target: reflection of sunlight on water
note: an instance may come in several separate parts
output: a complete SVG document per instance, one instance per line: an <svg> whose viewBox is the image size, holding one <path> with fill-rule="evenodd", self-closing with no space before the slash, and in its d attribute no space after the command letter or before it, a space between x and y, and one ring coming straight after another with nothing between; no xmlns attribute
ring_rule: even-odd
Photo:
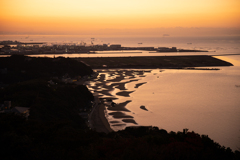
<svg viewBox="0 0 240 160"><path fill-rule="evenodd" d="M240 66L240 55L234 55L230 56L213 56L216 58L226 61L231 63L235 66Z"/></svg>
<svg viewBox="0 0 240 160"><path fill-rule="evenodd" d="M178 131L185 127L195 131L201 134L207 134L222 145L234 147L236 143L240 144L238 139L236 139L240 129L238 123L240 121L239 117L240 111L238 106L240 105L240 90L237 90L234 86L239 83L240 75L238 74L231 74L231 78L228 72L232 72L232 67L225 68L219 67L223 70L217 71L200 71L178 70L167 70L163 72L161 77L157 79L155 74L150 74L145 80L149 79L148 83L132 94L133 98L133 102L129 106L133 112L138 114L135 118L136 122L143 125L154 125L164 129ZM138 108L141 105L146 105L147 109L151 110L154 114L149 115L149 112L144 112Z"/></svg>
<svg viewBox="0 0 240 160"><path fill-rule="evenodd" d="M185 70L167 69L163 71L158 69L143 73L144 77L139 77L143 74L138 74L137 72L129 73L119 71L116 75L125 74L125 79L118 82L113 82L109 85L116 83L124 83L133 80L140 79L137 81L132 81L125 84L126 91L135 91L128 97L121 96L115 94L122 91L114 85L114 90L111 91L111 94L118 99L114 100L115 103L121 103L131 99L133 101L126 106L126 108L131 111L126 114L133 116L138 125L151 125L171 131L179 131L184 128L188 128L200 134L206 134L214 140L223 145L236 149L236 147L240 142L238 138L240 128L238 127L240 111L239 107L240 103L240 89L235 85L239 85L240 73L240 67L217 67L221 70ZM123 129L127 126L133 126L136 124L122 122L121 119L114 119L111 115L109 121L116 120L120 122L115 124L116 125L127 124L123 126L111 126L115 130L119 130ZM144 82L148 82L136 88L135 87L136 85ZM143 104L148 111L144 110L139 107ZM133 74L135 79L127 79L132 77ZM105 78L108 79L107 75Z"/></svg>
<svg viewBox="0 0 240 160"><path fill-rule="evenodd" d="M116 89L114 85L113 90L110 91L111 94L115 97L119 98L121 96L118 96L115 94L121 91L121 90L117 88Z"/></svg>

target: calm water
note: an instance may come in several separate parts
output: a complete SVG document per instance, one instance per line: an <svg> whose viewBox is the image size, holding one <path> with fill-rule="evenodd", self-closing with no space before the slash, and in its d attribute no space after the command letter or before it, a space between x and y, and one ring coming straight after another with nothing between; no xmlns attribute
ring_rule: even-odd
<svg viewBox="0 0 240 160"><path fill-rule="evenodd" d="M141 36L135 37L123 36L119 37L109 36L96 36L90 35L92 36L69 35L0 35L0 41L7 40L15 40L23 42L45 42L48 44L70 44L72 43L79 44L83 42L90 45L92 41L95 44L120 44L125 47L135 47L139 46L154 47L174 47L186 49L201 49L213 51L216 51L220 53L224 52L233 53L238 52L239 54L240 48L239 46L240 42L240 36L230 36L208 37L139 37Z"/></svg>
<svg viewBox="0 0 240 160"><path fill-rule="evenodd" d="M126 78L120 82L127 82L124 87L129 91L134 91L127 97L116 94L122 91L116 88L110 92L112 96L119 99L113 101L117 104L132 101L125 106L130 112L123 112L125 115L134 117L137 124L131 123L125 123L126 118L115 118L109 114L117 111L107 110L108 117L111 127L115 130L119 130L123 129L127 126L143 125L148 126L157 126L168 131L182 131L183 128L187 128L191 131L207 135L217 142L226 147L230 147L234 150L239 149L240 145L240 71L240 65L232 67L218 67L222 70L172 70L168 69L164 70L153 70L150 72L145 72L143 76L135 75L135 78L129 78L132 76L126 76ZM111 85L113 83L107 81L119 76L118 71L107 71L100 74L105 74L107 85ZM135 84L147 82L136 89ZM139 107L144 105L148 111L144 110ZM136 80L129 83L129 80ZM226 57L220 57L224 59ZM105 97L109 97L107 94Z"/></svg>
<svg viewBox="0 0 240 160"><path fill-rule="evenodd" d="M108 118L110 122L116 120L127 125L119 126L110 124L114 130L119 130L132 125L150 125L165 129L168 131L182 131L182 129L187 128L200 134L205 134L221 145L227 147L231 147L233 150L240 149L240 62L240 55L233 56L217 56L215 57L225 60L234 64L234 66L228 67L217 67L222 70L165 70L161 72L158 70L154 70L144 73L144 76L134 76L139 81L133 81L125 85L127 91L135 91L128 97L121 96L115 94L120 91L116 88L110 93L118 99L113 102L120 103L132 100L125 107L131 111L125 114L133 117L137 124L131 123L126 123L109 115ZM240 37L128 37L74 36L29 36L24 36L0 36L0 40L12 40L40 42L56 43L77 43L83 41L90 44L91 38L95 38L94 43L97 44L107 43L116 44L122 44L122 46L141 46L164 47L174 47L188 49L200 49L213 51L217 52L199 53L185 53L188 54L208 54L212 55L231 54L240 54ZM66 55L60 55L65 57L102 56L136 56L136 53L128 54L113 54L99 53L96 55L84 54ZM147 55L156 54L142 51L138 55ZM136 83L147 82L138 88L134 88ZM111 79L112 77L107 72L102 74ZM144 105L148 111L141 109L140 105ZM179 53L174 53L170 55L179 55ZM167 53L161 53L162 57ZM113 112L108 110L107 113ZM47 55L51 57L55 55Z"/></svg>
<svg viewBox="0 0 240 160"><path fill-rule="evenodd" d="M132 111L132 115L134 116L137 123L141 125L151 125L171 131L182 131L183 128L187 128L191 131L194 131L200 134L206 134L213 138L214 140L222 145L236 149L240 147L240 86L240 67L233 68L229 67L221 67L221 71L203 71L167 70L153 74L151 73L138 82L148 82L140 87L134 92L131 95L132 102L126 106ZM146 111L139 108L142 104L149 110ZM131 90L134 84L127 84L127 88Z"/></svg>
<svg viewBox="0 0 240 160"><path fill-rule="evenodd" d="M0 41L7 40L11 40L15 41L15 40L23 42L46 42L47 45L56 44L75 44L79 45L82 41L89 45L93 42L95 44L120 44L125 47L139 47L143 46L150 47L176 47L179 49L196 49L207 50L211 52L205 53L207 52L201 53L197 52L189 53L151 53L144 51L135 51L138 52L143 52L141 53L131 53L133 54L126 53L122 54L121 52L117 54L113 52L98 52L95 54L65 54L55 55L55 57L59 56L70 57L103 57L134 56L154 56L177 55L201 55L206 54L210 55L229 54L240 54L240 36L230 36L208 37L139 37L135 37L123 36L119 37L109 36L92 36L94 35L89 36L71 35L0 35ZM54 57L54 55L36 55L39 56Z"/></svg>

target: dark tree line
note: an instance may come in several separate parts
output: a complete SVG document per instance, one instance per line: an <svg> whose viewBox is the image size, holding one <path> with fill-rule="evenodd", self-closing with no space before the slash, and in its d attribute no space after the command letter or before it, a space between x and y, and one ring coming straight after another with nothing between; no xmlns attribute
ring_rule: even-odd
<svg viewBox="0 0 240 160"><path fill-rule="evenodd" d="M76 77L77 76L82 76L89 75L93 73L92 69L84 64L75 60L68 58L45 58L47 57L39 58L31 57L20 55L13 55L10 57L1 57L0 60L0 69L6 69L5 73L0 74L0 82L4 83L5 84L10 84L24 81L34 79L42 78L57 77L61 77L65 75L67 75L72 78Z"/></svg>
<svg viewBox="0 0 240 160"><path fill-rule="evenodd" d="M238 151L232 152L230 148L225 148L216 143L207 136L201 136L193 132L168 132L162 129L155 127L126 128L125 130L110 133L110 134L99 133L89 130L83 130L73 125L67 121L62 121L42 122L34 120L30 120L26 121L23 117L12 114L0 114L0 134L1 158L6 159L67 159L110 159L118 160L147 159L154 160L158 159L163 160L174 160L178 159L183 160L238 160L240 157L240 152Z"/></svg>

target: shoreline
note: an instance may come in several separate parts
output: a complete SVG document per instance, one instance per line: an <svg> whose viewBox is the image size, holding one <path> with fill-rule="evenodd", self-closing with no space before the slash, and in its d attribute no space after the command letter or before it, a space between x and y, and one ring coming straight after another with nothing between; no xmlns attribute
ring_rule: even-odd
<svg viewBox="0 0 240 160"><path fill-rule="evenodd" d="M107 119L107 117L105 117L105 105L101 104L97 104L93 112L92 111L92 115L90 119L93 128L92 129L98 132L102 132L107 133L113 132Z"/></svg>
<svg viewBox="0 0 240 160"><path fill-rule="evenodd" d="M99 116L102 122L105 127L105 128L109 134L110 131L111 132L113 132L112 128L111 128L106 116L105 115L105 109L106 111L105 105L102 104L97 106L100 108L98 108L99 114Z"/></svg>
<svg viewBox="0 0 240 160"><path fill-rule="evenodd" d="M110 127L117 126L127 126L125 125L131 123L134 125L138 125L132 116L128 114L130 111L126 108L127 104L131 102L131 100L126 99L117 103L111 101L120 97L131 97L130 94L143 85L148 82L142 81L138 81L145 77L145 71L141 69L152 69L153 66L158 66L159 72L163 72L160 70L163 68L174 69L207 70L220 70L216 68L210 68L208 67L227 66L233 66L232 64L226 61L209 56L192 56L172 57L131 57L129 62L125 62L126 58L117 58L113 57L109 58L98 58L99 61L102 61L101 64L107 64L107 67L101 68L103 67L95 63L97 62L95 58L79 58L76 60L86 61L84 62L93 68L102 70L100 76L96 79L92 81L94 84L89 84L88 88L91 88L94 92L98 94L98 99L102 99L101 104L97 104L92 117L89 118L92 123L93 129L99 132L109 133L115 131ZM134 88L129 89L125 87L127 83L134 83ZM111 116L115 119L112 122L108 120L107 116ZM106 110L110 111L110 114L104 115ZM179 59L181 65L176 65ZM152 66L151 62L156 63ZM103 72L109 72L108 75ZM150 62L146 62L147 58ZM111 92L116 89L118 89L114 92ZM139 66L140 62L143 64ZM136 67L137 69L131 70ZM145 63L142 63L144 59ZM200 68L194 68L196 67L202 67ZM118 64L117 66L114 64Z"/></svg>
<svg viewBox="0 0 240 160"><path fill-rule="evenodd" d="M150 76L156 80L161 77L162 72L165 72L165 70L158 69L145 72L145 71L141 70L121 69L123 70L113 69L107 70L96 70L99 72L99 76L95 79L94 79L88 84L92 91L99 94L98 96L102 103L97 109L98 114L101 114L101 120L102 126L98 126L105 129L110 126L112 128L112 132L116 132L122 130L123 130L127 127L131 127L140 126L146 123L142 123L141 120L139 121L140 114L147 116L155 115L155 113L152 114L152 109L147 105L141 102L139 103L135 103L135 100L131 98L132 96L130 92L130 98L122 92L125 91L132 91L136 89L141 88L146 85L144 83L151 83L146 80L150 79L147 77ZM136 81L132 81L134 80L141 79L139 78L145 75L147 79L143 78L142 80ZM212 72L205 71L200 73L210 73ZM125 85L130 82L131 80L131 85ZM215 74L220 71L214 71ZM106 118L105 116L106 110L107 111ZM105 133L109 133L109 131L105 131ZM222 145L225 143L221 141ZM188 73L192 74L192 71ZM112 92L113 87L115 89ZM156 91L154 95L157 95Z"/></svg>

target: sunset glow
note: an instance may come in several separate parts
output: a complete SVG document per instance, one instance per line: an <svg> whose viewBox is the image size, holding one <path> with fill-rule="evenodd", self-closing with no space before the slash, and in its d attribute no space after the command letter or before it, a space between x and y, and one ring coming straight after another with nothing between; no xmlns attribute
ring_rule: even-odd
<svg viewBox="0 0 240 160"><path fill-rule="evenodd" d="M88 31L106 29L133 29L171 27L195 27L236 28L240 28L240 0L196 0L198 1L184 0L180 1L176 0L130 0L92 0L88 1L76 0L40 0L2 0L0 8L0 33L7 33L15 32L22 33L54 33L52 34L81 33Z"/></svg>

